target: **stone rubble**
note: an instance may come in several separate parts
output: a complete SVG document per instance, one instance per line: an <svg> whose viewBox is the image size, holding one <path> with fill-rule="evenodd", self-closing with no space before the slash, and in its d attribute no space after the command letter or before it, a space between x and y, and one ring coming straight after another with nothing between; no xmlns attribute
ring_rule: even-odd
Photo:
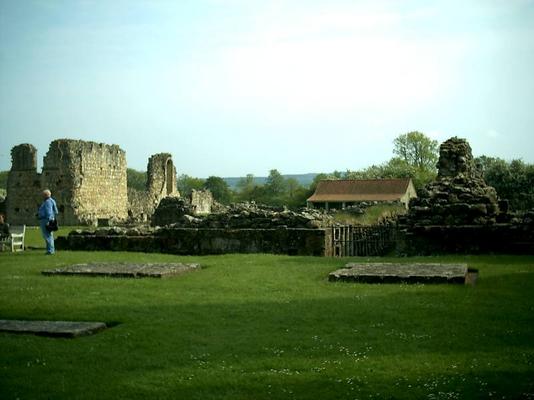
<svg viewBox="0 0 534 400"><path fill-rule="evenodd" d="M137 191L127 187L127 171L126 154L119 146L80 140L58 139L50 143L50 147L43 160L42 172L37 172L37 150L32 144L21 144L12 148L11 153L12 164L7 181L7 195L4 205L8 222L12 225L37 225L36 212L42 201L41 191L46 188L50 189L57 203L59 214L58 219L60 225L85 225L98 226L129 222L143 222L148 220L161 198L168 196L179 196L176 186L176 174L171 155L167 153L156 154L149 158L147 177L147 186L145 191Z"/></svg>
<svg viewBox="0 0 534 400"><path fill-rule="evenodd" d="M155 212L153 219L153 226L162 226L166 225L176 228L214 228L219 229L223 228L238 229L266 229L282 227L315 229L333 226L333 220L331 216L319 210L309 209L304 208L297 211L292 211L282 207L273 207L261 205L250 202L233 204L227 207L217 205L217 211L207 215L194 215L190 206L182 199L166 199L162 200Z"/></svg>
<svg viewBox="0 0 534 400"><path fill-rule="evenodd" d="M487 185L475 165L470 144L464 139L454 137L441 144L437 180L424 187L418 194L418 198L412 199L407 220L410 224L427 225L486 225L500 222L506 218L505 213L500 212L497 194L493 187Z"/></svg>

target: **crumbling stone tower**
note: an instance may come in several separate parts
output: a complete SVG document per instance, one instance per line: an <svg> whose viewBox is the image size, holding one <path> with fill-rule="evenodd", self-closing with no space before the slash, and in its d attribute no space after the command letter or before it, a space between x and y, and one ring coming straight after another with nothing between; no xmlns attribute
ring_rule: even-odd
<svg viewBox="0 0 534 400"><path fill-rule="evenodd" d="M177 189L177 185L176 170L173 164L171 153L158 153L150 157L147 166L147 176L146 189L143 191L139 191L132 188L128 188L128 194L129 206L128 213L131 221L144 222L149 221L162 199L166 197L179 197L180 195Z"/></svg>
<svg viewBox="0 0 534 400"><path fill-rule="evenodd" d="M12 167L8 174L7 184L6 213L9 222L13 225L19 225L23 224L32 225L37 225L36 213L41 200L40 194L41 186L40 176L37 172L37 150L32 144L21 144L11 149Z"/></svg>
<svg viewBox="0 0 534 400"><path fill-rule="evenodd" d="M37 225L35 214L41 201L40 192L45 188L50 188L58 205L60 225L96 225L99 220L121 221L127 219L128 202L125 152L116 145L112 145L76 140L60 139L52 142L44 159L42 173L38 174L36 168L36 150L33 146L26 144L15 146L12 151L12 168L8 176L8 185L6 213L9 223L15 224Z"/></svg>
<svg viewBox="0 0 534 400"><path fill-rule="evenodd" d="M464 139L453 137L441 144L438 165L438 173L437 180L431 183L419 192L419 198L412 199L408 216L408 221L413 225L443 225L447 226L470 225L481 225L494 224L499 213L497 193L493 187L487 185L475 165L470 144Z"/></svg>
<svg viewBox="0 0 534 400"><path fill-rule="evenodd" d="M161 199L168 196L179 197L179 192L177 191L176 170L173 164L171 153L158 153L150 157L147 166L147 192L152 204L154 208L158 205Z"/></svg>

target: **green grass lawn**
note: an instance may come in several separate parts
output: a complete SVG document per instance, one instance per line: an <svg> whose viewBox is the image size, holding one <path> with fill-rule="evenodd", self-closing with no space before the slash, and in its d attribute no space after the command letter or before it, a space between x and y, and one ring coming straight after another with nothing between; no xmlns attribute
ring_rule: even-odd
<svg viewBox="0 0 534 400"><path fill-rule="evenodd" d="M95 335L73 339L62 339L0 333L0 399L363 399L378 398L413 399L534 398L534 257L494 256L399 259L403 262L418 261L446 262L461 261L480 270L478 286L329 283L326 274L348 260L264 255L234 255L195 257L135 253L83 252L61 252L50 258L37 249L20 254L0 253L0 318L101 321L119 325ZM205 269L165 280L41 276L40 270L86 261L199 262Z"/></svg>
<svg viewBox="0 0 534 400"><path fill-rule="evenodd" d="M39 227L35 226L27 226L25 234L25 246L32 248L40 248L45 249L45 243L42 237L41 232ZM55 237L62 236L67 236L69 232L73 230L79 228L77 227L69 226L65 227L61 226L57 232L53 232ZM89 229L86 227L79 227L83 229Z"/></svg>

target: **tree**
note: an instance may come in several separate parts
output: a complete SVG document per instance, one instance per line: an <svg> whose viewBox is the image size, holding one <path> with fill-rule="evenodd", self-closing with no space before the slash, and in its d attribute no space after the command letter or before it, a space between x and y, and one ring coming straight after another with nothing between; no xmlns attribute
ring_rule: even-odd
<svg viewBox="0 0 534 400"><path fill-rule="evenodd" d="M0 171L0 189L7 189L7 179L9 171Z"/></svg>
<svg viewBox="0 0 534 400"><path fill-rule="evenodd" d="M221 203L226 204L230 203L232 197L232 193L226 181L220 177L211 176L206 179L204 183L204 188L210 190L213 195L214 199Z"/></svg>
<svg viewBox="0 0 534 400"><path fill-rule="evenodd" d="M377 165L373 165L362 170L354 171L348 171L344 174L346 179L380 179L403 178L411 178L415 186L416 190L420 189L433 180L434 180L436 174L435 169L420 169L412 165L408 164L405 160L398 157L394 157L387 162Z"/></svg>
<svg viewBox="0 0 534 400"><path fill-rule="evenodd" d="M306 206L306 200L314 193L308 188L303 186L294 178L287 178L286 181L287 192L285 198L284 204L290 208L297 208Z"/></svg>
<svg viewBox="0 0 534 400"><path fill-rule="evenodd" d="M128 188L132 188L137 190L142 191L146 190L147 175L146 172L142 172L131 168L127 168L127 184Z"/></svg>
<svg viewBox="0 0 534 400"><path fill-rule="evenodd" d="M394 141L394 146L393 153L408 164L422 170L434 170L438 159L438 142L431 139L422 133L417 131L413 131L398 136Z"/></svg>
<svg viewBox="0 0 534 400"><path fill-rule="evenodd" d="M185 174L183 174L178 177L177 182L177 188L181 195L182 196L189 196L193 189L198 190L202 190L204 186L204 180L200 178L195 178Z"/></svg>
<svg viewBox="0 0 534 400"><path fill-rule="evenodd" d="M265 188L266 194L272 198L280 197L286 192L287 186L285 178L281 174L277 169L271 169L265 184Z"/></svg>
<svg viewBox="0 0 534 400"><path fill-rule="evenodd" d="M238 197L239 201L250 201L255 200L255 189L257 186L255 183L253 174L247 174L246 177L239 179L236 185L238 189Z"/></svg>
<svg viewBox="0 0 534 400"><path fill-rule="evenodd" d="M513 160L509 162L499 158L482 156L475 159L478 168L482 173L487 184L495 188L500 198L509 200L510 208L514 210L526 210L534 208L534 165L525 163L521 160Z"/></svg>
<svg viewBox="0 0 534 400"><path fill-rule="evenodd" d="M334 180L345 179L349 179L351 178L347 178L346 173L343 173L339 171L335 171L332 173L328 174L324 173L320 173L315 176L312 183L311 183L309 188L310 192L310 196L312 195L315 190L320 180Z"/></svg>

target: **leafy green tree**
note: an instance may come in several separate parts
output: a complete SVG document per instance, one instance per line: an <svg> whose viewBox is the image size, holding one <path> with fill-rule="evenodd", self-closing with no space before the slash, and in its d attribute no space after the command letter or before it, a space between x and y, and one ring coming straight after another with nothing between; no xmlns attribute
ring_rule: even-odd
<svg viewBox="0 0 534 400"><path fill-rule="evenodd" d="M181 195L182 196L189 196L193 189L198 190L203 190L205 181L203 179L199 178L192 177L185 174L183 174L178 177L177 182L177 188Z"/></svg>
<svg viewBox="0 0 534 400"><path fill-rule="evenodd" d="M352 178L347 178L346 173L343 173L339 171L333 171L335 172L329 174L325 173L320 173L316 175L311 184L309 188L311 192L310 196L312 195L315 190L320 180L331 180L346 179L350 179Z"/></svg>
<svg viewBox="0 0 534 400"><path fill-rule="evenodd" d="M7 179L9 171L0 171L0 189L2 189L6 190L7 188Z"/></svg>
<svg viewBox="0 0 534 400"><path fill-rule="evenodd" d="M409 165L413 166L421 170L430 170L434 169L438 159L438 142L431 139L422 133L417 131L413 131L398 136L394 141L394 146L393 153L398 157L403 160Z"/></svg>
<svg viewBox="0 0 534 400"><path fill-rule="evenodd" d="M297 180L298 179L292 178L287 178L286 181L285 185L287 190L287 196L289 200L292 200L296 195L299 189L302 187Z"/></svg>
<svg viewBox="0 0 534 400"><path fill-rule="evenodd" d="M404 178L411 178L415 186L416 190L421 188L434 179L436 174L434 169L421 169L409 164L404 160L398 157L394 157L385 163L377 165L373 165L362 170L354 171L347 171L345 175L345 179L381 179Z"/></svg>
<svg viewBox="0 0 534 400"><path fill-rule="evenodd" d="M247 174L246 177L242 178L238 181L236 185L238 192L237 199L240 201L248 201L257 200L253 197L257 196L257 192L256 188L257 186L254 181L254 174Z"/></svg>
<svg viewBox="0 0 534 400"><path fill-rule="evenodd" d="M287 189L287 184L285 179L277 169L272 169L268 176L265 184L265 188L266 194L272 198L279 198L284 195Z"/></svg>
<svg viewBox="0 0 534 400"><path fill-rule="evenodd" d="M127 172L127 187L142 191L146 190L147 175L146 172L142 172L128 167Z"/></svg>
<svg viewBox="0 0 534 400"><path fill-rule="evenodd" d="M359 171L348 171L345 177L353 179L376 179L399 178L411 178L416 189L419 189L436 178L436 165L438 157L438 142L429 138L421 132L414 131L398 136L394 141L394 147L393 152L396 156L382 164L371 166Z"/></svg>
<svg viewBox="0 0 534 400"><path fill-rule="evenodd" d="M204 183L204 188L209 189L213 195L214 199L221 203L226 204L230 203L232 197L232 193L226 181L220 177L211 176L206 179Z"/></svg>
<svg viewBox="0 0 534 400"><path fill-rule="evenodd" d="M302 187L296 179L292 178L286 179L277 169L272 169L267 178L265 184L257 184L252 173L240 179L237 184L237 190L236 197L238 201L254 201L258 203L274 206L286 206L292 208L305 207L306 199L313 193L307 188Z"/></svg>
<svg viewBox="0 0 534 400"><path fill-rule="evenodd" d="M513 160L509 162L500 158L480 156L475 161L487 184L495 188L500 198L509 200L511 209L520 211L534 208L534 164L527 164L520 160Z"/></svg>

